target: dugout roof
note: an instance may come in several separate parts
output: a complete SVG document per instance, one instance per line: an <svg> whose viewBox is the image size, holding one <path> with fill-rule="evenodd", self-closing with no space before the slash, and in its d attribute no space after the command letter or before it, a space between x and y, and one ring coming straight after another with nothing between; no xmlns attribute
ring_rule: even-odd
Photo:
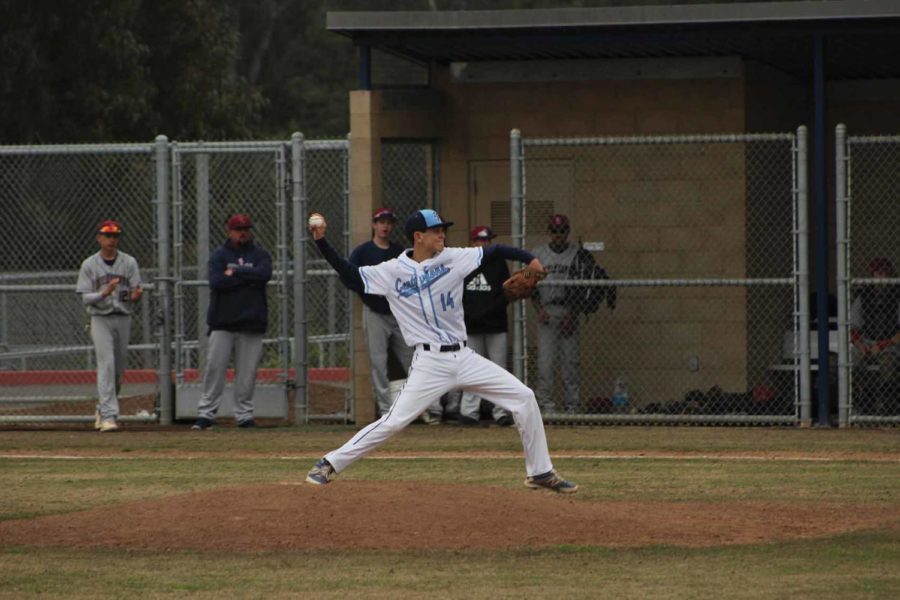
<svg viewBox="0 0 900 600"><path fill-rule="evenodd" d="M425 64L482 61L508 61L570 59L739 56L768 65L801 79L812 78L815 39L824 41L824 69L827 80L900 78L900 3L895 0L832 0L817 2L773 2L552 9L439 12L328 12L327 29L350 37L357 46L384 51Z"/></svg>

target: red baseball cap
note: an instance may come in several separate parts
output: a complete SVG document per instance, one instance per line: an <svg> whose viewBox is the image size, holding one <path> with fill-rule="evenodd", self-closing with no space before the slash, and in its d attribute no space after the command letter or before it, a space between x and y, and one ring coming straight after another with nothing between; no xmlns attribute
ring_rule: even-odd
<svg viewBox="0 0 900 600"><path fill-rule="evenodd" d="M374 222L385 219L395 222L396 218L394 213L390 208L381 207L376 210L373 215L372 221Z"/></svg>
<svg viewBox="0 0 900 600"><path fill-rule="evenodd" d="M98 233L104 234L105 233L112 233L121 234L121 228L120 224L116 221L112 220L105 220L98 225Z"/></svg>
<svg viewBox="0 0 900 600"><path fill-rule="evenodd" d="M483 240L489 240L493 239L498 236L487 226L480 225L473 228L470 233L470 241Z"/></svg>
<svg viewBox="0 0 900 600"><path fill-rule="evenodd" d="M893 265L890 260L884 257L875 257L869 262L868 267L869 273L873 274L877 272L884 273L889 276L893 276L895 271Z"/></svg>
<svg viewBox="0 0 900 600"><path fill-rule="evenodd" d="M228 219L227 226L228 230L233 230L243 228L253 228L253 223L249 216L242 214L235 214Z"/></svg>
<svg viewBox="0 0 900 600"><path fill-rule="evenodd" d="M570 224L567 216L562 214L554 214L549 218L548 227L550 231L556 231L560 232L570 230Z"/></svg>

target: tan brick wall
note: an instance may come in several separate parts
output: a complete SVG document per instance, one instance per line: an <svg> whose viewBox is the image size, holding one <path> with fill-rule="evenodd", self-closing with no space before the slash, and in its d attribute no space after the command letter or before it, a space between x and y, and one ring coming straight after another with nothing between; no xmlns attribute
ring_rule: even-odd
<svg viewBox="0 0 900 600"><path fill-rule="evenodd" d="M457 223L450 236L450 244L466 244L465 233L472 225L469 208L470 161L508 161L510 128L520 128L525 136L542 137L741 132L745 130L745 84L741 78L698 80L664 80L498 84L451 84L448 71L437 68L432 87L446 95L446 104L440 112L377 111L377 104L369 104L370 115L377 114L378 128L369 125L369 131L387 137L441 137L441 212ZM567 200L574 224L573 237L606 242L607 249L599 258L615 277L741 277L745 275L746 221L744 160L740 151L724 150L675 159L667 147L655 146L636 150L637 162L611 171L596 167L604 161L601 150L588 157L572 152L558 158L574 162L572 196ZM609 354L591 364L597 354L583 353L584 384L613 376L620 370L630 369L633 389L659 390L643 399L647 402L676 399L688 389L720 385L728 391L744 391L747 385L746 361L745 298L729 290L708 289L683 296L673 289L657 290L650 299L633 289L621 292L620 308L614 313L602 312L588 321L581 344L596 344L598 339L627 340L629 351ZM712 188L704 176L714 168L721 172L724 163L728 176L717 180ZM701 368L697 373L687 371L687 358L699 354ZM710 327L729 331L729 335L711 336ZM536 237L527 241L529 247L546 240ZM634 353L639 355L642 370L636 370ZM366 125L355 114L354 127ZM354 192L359 183L354 170Z"/></svg>

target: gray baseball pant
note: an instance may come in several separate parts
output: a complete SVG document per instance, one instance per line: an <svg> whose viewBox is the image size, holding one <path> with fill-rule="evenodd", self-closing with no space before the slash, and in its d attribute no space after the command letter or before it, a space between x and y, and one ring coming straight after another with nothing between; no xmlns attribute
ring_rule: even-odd
<svg viewBox="0 0 900 600"><path fill-rule="evenodd" d="M403 367L404 371L408 371L415 348L406 345L395 317L390 314L386 315L378 313L363 305L363 322L372 376L373 387L380 414L387 414L393 402L390 391L388 373L388 352L391 348ZM441 411L440 400L429 407L428 411L439 415Z"/></svg>
<svg viewBox="0 0 900 600"><path fill-rule="evenodd" d="M486 334L469 334L467 341L467 346L480 355L485 357L501 367L506 368L507 360L507 332ZM480 420L480 413L481 397L469 392L462 392L459 411L462 416ZM492 416L495 421L504 416L511 415L508 411L495 404L492 411Z"/></svg>
<svg viewBox="0 0 900 600"><path fill-rule="evenodd" d="M538 379L535 394L543 412L555 412L553 393L555 378L554 362L558 361L565 394L564 399L565 410L573 413L579 405L579 380L580 370L579 337L577 329L571 333L564 333L559 329L563 318L568 311L565 307L551 305L545 307L550 317L548 324L538 323L537 356Z"/></svg>
<svg viewBox="0 0 900 600"><path fill-rule="evenodd" d="M253 418L253 396L256 379L256 370L262 354L263 334L214 330L209 337L206 369L203 382L204 390L198 405L198 417L214 420L222 400L227 370L232 351L234 351L235 372L234 391L235 408L234 413L236 420L240 422Z"/></svg>
<svg viewBox="0 0 900 600"><path fill-rule="evenodd" d="M102 420L119 418L118 394L121 387L123 375L127 364L127 349L130 337L131 315L114 314L102 316L96 315L91 317L90 329L96 355L97 364L98 412Z"/></svg>

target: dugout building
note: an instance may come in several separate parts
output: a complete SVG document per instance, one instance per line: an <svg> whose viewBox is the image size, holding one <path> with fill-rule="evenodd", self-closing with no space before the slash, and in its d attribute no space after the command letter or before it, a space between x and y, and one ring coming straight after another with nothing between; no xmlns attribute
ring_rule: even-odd
<svg viewBox="0 0 900 600"><path fill-rule="evenodd" d="M834 132L840 122L855 134L900 132L900 4L889 0L850 0L456 12L332 12L327 15L327 29L350 38L359 51L359 88L350 92L352 170L352 243L370 237L368 216L376 206L391 205L401 214L427 203L458 224L450 230L449 244L467 245L466 232L477 223L491 226L505 243L512 243L510 131L517 128L525 138L617 137L794 132L803 124L809 135L808 201L810 286L821 302L811 304L811 316L830 316L826 296L835 294ZM544 241L545 216L562 211L573 219L573 237L604 243L598 258L616 278L748 277L765 253L796 253L790 242L767 240L766 232L785 197L759 192L780 166L742 167L712 190L702 180L729 156L702 150L648 188L646 171L611 174L601 155L571 151L528 163L526 248ZM769 310L767 300L752 301L752 290L708 290L688 312L665 302L680 292L635 297L611 320L596 319L596 338L625 336L642 366L629 374L634 388L651 378L680 390L720 385L726 389L748 390L762 376L748 355L754 352L754 314ZM374 416L365 348L360 331L356 348L357 418L361 424ZM416 156L421 181L408 205L392 186L404 184L403 157ZM895 230L874 228L874 246L899 259ZM611 357L591 365L582 355L583 382L591 383L594 371L609 379ZM830 390L820 383L814 391L821 415ZM776 346L781 334L770 322L764 338ZM690 372L685 362L692 357L702 366ZM655 355L661 338L669 340L661 355ZM540 172L544 188L531 182ZM883 207L893 216L896 202Z"/></svg>

